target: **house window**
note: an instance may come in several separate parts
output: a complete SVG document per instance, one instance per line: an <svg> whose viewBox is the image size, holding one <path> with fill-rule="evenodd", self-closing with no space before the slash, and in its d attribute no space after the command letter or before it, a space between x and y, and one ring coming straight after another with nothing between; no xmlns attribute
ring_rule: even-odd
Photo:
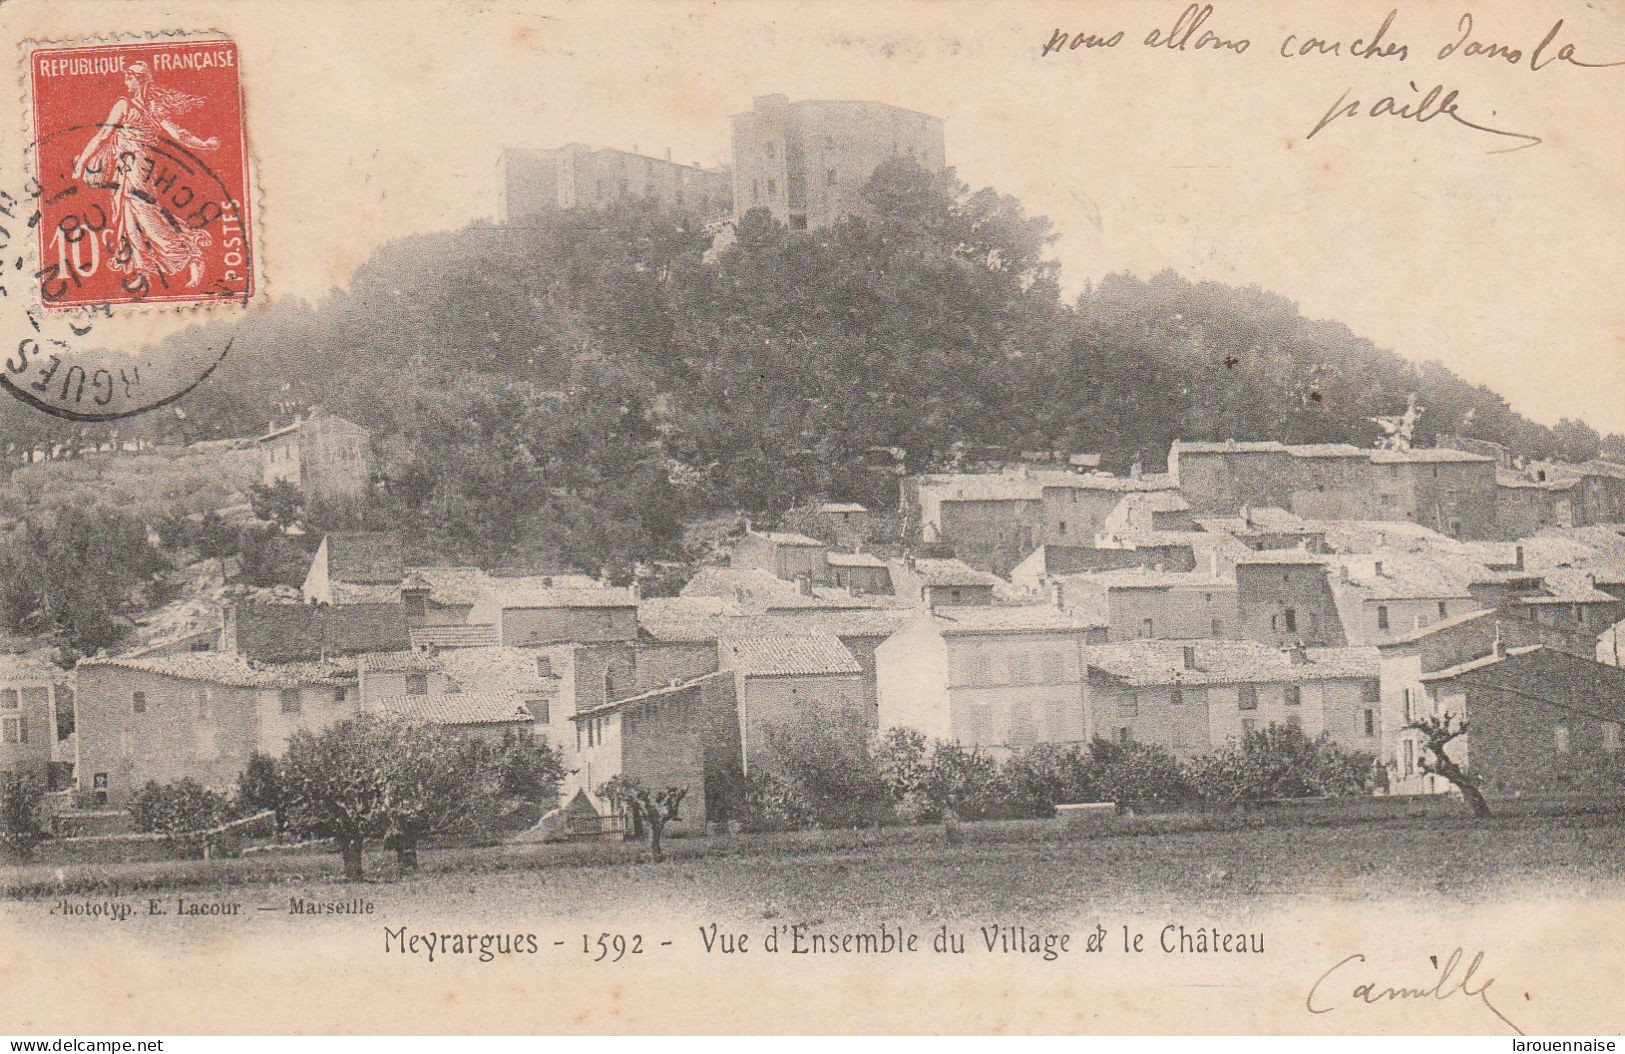
<svg viewBox="0 0 1625 1054"><path fill-rule="evenodd" d="M1604 722L1602 726L1602 749L1607 752L1612 753L1618 752L1620 748L1621 732L1621 726L1614 722Z"/></svg>
<svg viewBox="0 0 1625 1054"><path fill-rule="evenodd" d="M1119 698L1118 705L1118 716L1125 718L1137 717L1139 713L1139 702L1138 693L1130 692Z"/></svg>
<svg viewBox="0 0 1625 1054"><path fill-rule="evenodd" d="M1254 734L1257 724L1255 719L1247 718L1240 721L1242 736L1244 739Z"/></svg>
<svg viewBox="0 0 1625 1054"><path fill-rule="evenodd" d="M535 661L536 675L540 678L551 678L553 674L550 657L546 656L538 656Z"/></svg>
<svg viewBox="0 0 1625 1054"><path fill-rule="evenodd" d="M1122 726L1117 729L1119 743L1125 745L1129 744L1133 742L1133 736L1132 729L1127 726Z"/></svg>
<svg viewBox="0 0 1625 1054"><path fill-rule="evenodd" d="M1404 743L1403 760L1403 774L1408 777L1414 773L1415 765L1415 742L1407 739Z"/></svg>
<svg viewBox="0 0 1625 1054"><path fill-rule="evenodd" d="M1563 725L1554 726L1554 748L1557 754L1565 754L1569 753L1570 744L1569 729Z"/></svg>
<svg viewBox="0 0 1625 1054"><path fill-rule="evenodd" d="M280 709L283 714L292 714L300 712L301 706L301 697L299 688L288 688L280 690Z"/></svg>
<svg viewBox="0 0 1625 1054"><path fill-rule="evenodd" d="M422 593L416 592L403 593L403 604L408 617L422 618L426 616L426 598Z"/></svg>
<svg viewBox="0 0 1625 1054"><path fill-rule="evenodd" d="M1284 690L1284 701L1286 706L1297 706L1301 704L1301 687L1297 685L1287 685Z"/></svg>
<svg viewBox="0 0 1625 1054"><path fill-rule="evenodd" d="M342 703L346 701L347 695L347 691L346 686L335 686L333 694L333 701L337 703Z"/></svg>
<svg viewBox="0 0 1625 1054"><path fill-rule="evenodd" d="M9 717L0 722L0 741L9 744L27 743L27 728L25 719L21 717Z"/></svg>
<svg viewBox="0 0 1625 1054"><path fill-rule="evenodd" d="M1287 727L1301 731L1302 725L1301 714L1294 713L1286 715L1285 722Z"/></svg>
<svg viewBox="0 0 1625 1054"><path fill-rule="evenodd" d="M1183 692L1181 688L1176 687L1170 690L1169 702L1170 706L1179 706L1183 705L1185 700Z"/></svg>
<svg viewBox="0 0 1625 1054"><path fill-rule="evenodd" d="M1285 609L1284 614L1285 627L1288 632L1296 632L1297 628L1296 610L1290 607Z"/></svg>
<svg viewBox="0 0 1625 1054"><path fill-rule="evenodd" d="M1154 621L1150 618L1142 619L1141 636L1148 639L1154 637Z"/></svg>
<svg viewBox="0 0 1625 1054"><path fill-rule="evenodd" d="M544 724L550 724L550 705L548 700L542 699L527 700L527 707L531 712L535 721Z"/></svg>
<svg viewBox="0 0 1625 1054"><path fill-rule="evenodd" d="M428 676L424 673L408 673L405 678L405 690L408 695L426 695L428 691Z"/></svg>
<svg viewBox="0 0 1625 1054"><path fill-rule="evenodd" d="M583 747L583 737L581 724L577 723L576 727L577 749L579 753Z"/></svg>
<svg viewBox="0 0 1625 1054"><path fill-rule="evenodd" d="M1271 631L1276 633L1279 629L1279 615L1273 613L1270 618Z"/></svg>
<svg viewBox="0 0 1625 1054"><path fill-rule="evenodd" d="M828 185L835 185L837 182L837 174L836 170L832 168L827 171L826 180Z"/></svg>
<svg viewBox="0 0 1625 1054"><path fill-rule="evenodd" d="M776 183L775 179L771 178L767 180L767 189L769 197L776 196L777 192Z"/></svg>
<svg viewBox="0 0 1625 1054"><path fill-rule="evenodd" d="M1222 634L1222 630L1221 621L1215 618L1211 620L1211 636L1218 639Z"/></svg>
<svg viewBox="0 0 1625 1054"><path fill-rule="evenodd" d="M1437 604L1437 613L1439 618L1443 619L1448 617L1447 615L1448 609L1446 601L1441 600Z"/></svg>
<svg viewBox="0 0 1625 1054"><path fill-rule="evenodd" d="M981 745L989 743L992 738L992 722L991 707L986 704L973 704L970 709L970 737L973 745Z"/></svg>
<svg viewBox="0 0 1625 1054"><path fill-rule="evenodd" d="M0 709L14 710L18 708L18 691L13 688L7 688L5 689L0 689Z"/></svg>
<svg viewBox="0 0 1625 1054"><path fill-rule="evenodd" d="M1238 685L1238 709L1245 711L1255 710L1258 708L1257 691L1256 686L1251 684Z"/></svg>
<svg viewBox="0 0 1625 1054"><path fill-rule="evenodd" d="M1375 710L1368 708L1363 711L1363 731L1365 736L1369 738L1375 736Z"/></svg>
<svg viewBox="0 0 1625 1054"><path fill-rule="evenodd" d="M960 603L961 599L961 591L957 588L950 589L950 603L956 605Z"/></svg>
<svg viewBox="0 0 1625 1054"><path fill-rule="evenodd" d="M1067 521L1063 520L1059 520L1059 533L1064 534L1067 532Z"/></svg>
<svg viewBox="0 0 1625 1054"><path fill-rule="evenodd" d="M1413 689L1409 688L1405 688L1402 692L1402 708L1403 718L1406 723L1411 722L1414 718L1414 702Z"/></svg>
<svg viewBox="0 0 1625 1054"><path fill-rule="evenodd" d="M1024 684L1030 682L1030 666L1027 655L1012 655L1007 658L1007 667L1009 672L1010 684Z"/></svg>
<svg viewBox="0 0 1625 1054"><path fill-rule="evenodd" d="M1377 625L1379 629L1388 629L1390 625L1389 618L1389 611L1386 605L1379 605L1377 608Z"/></svg>
<svg viewBox="0 0 1625 1054"><path fill-rule="evenodd" d="M103 772L93 774L93 789L100 790L105 790L109 786L107 773Z"/></svg>
<svg viewBox="0 0 1625 1054"><path fill-rule="evenodd" d="M132 712L138 714L144 714L146 710L147 701L145 692L141 691L136 691L132 693Z"/></svg>
<svg viewBox="0 0 1625 1054"><path fill-rule="evenodd" d="M1575 621L1579 626L1584 626L1586 622L1586 618L1584 609L1581 605L1576 604L1573 610Z"/></svg>

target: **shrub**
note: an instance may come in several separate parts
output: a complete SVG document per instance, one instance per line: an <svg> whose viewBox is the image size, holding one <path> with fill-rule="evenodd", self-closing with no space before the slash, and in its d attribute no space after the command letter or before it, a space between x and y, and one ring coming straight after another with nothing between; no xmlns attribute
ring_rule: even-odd
<svg viewBox="0 0 1625 1054"><path fill-rule="evenodd" d="M879 824L890 811L891 796L870 743L869 731L860 720L797 720L767 727L759 760L754 759L747 780L753 821L765 826L816 827L846 827Z"/></svg>
<svg viewBox="0 0 1625 1054"><path fill-rule="evenodd" d="M1245 735L1240 744L1194 759L1189 766L1190 782L1203 799L1223 803L1320 796L1347 796L1362 793L1372 766L1372 755L1345 752L1326 735L1312 741L1296 727L1275 725Z"/></svg>
<svg viewBox="0 0 1625 1054"><path fill-rule="evenodd" d="M1090 754L1075 745L1038 744L1007 759L1001 773L1009 807L1021 816L1050 817L1056 805L1099 800L1098 772Z"/></svg>
<svg viewBox="0 0 1625 1054"><path fill-rule="evenodd" d="M277 762L267 754L257 752L251 756L247 765L239 777L232 811L235 816L242 817L269 810L275 814L275 827L278 835L285 829L287 814L286 795Z"/></svg>
<svg viewBox="0 0 1625 1054"><path fill-rule="evenodd" d="M0 774L0 847L18 857L26 857L47 836L40 817L44 793L43 785L37 778L9 773Z"/></svg>
<svg viewBox="0 0 1625 1054"><path fill-rule="evenodd" d="M1097 738L1090 744L1090 762L1097 796L1101 799L1129 805L1165 807L1189 801L1195 797L1184 768L1176 758L1160 747L1133 742L1119 743Z"/></svg>
<svg viewBox="0 0 1625 1054"><path fill-rule="evenodd" d="M171 784L161 784L151 780L133 797L130 810L136 831L158 833L173 836L187 834L217 827L225 821L229 812L229 802L225 796L205 788L193 779L188 778Z"/></svg>
<svg viewBox="0 0 1625 1054"><path fill-rule="evenodd" d="M494 754L493 763L496 767L499 790L503 795L536 803L555 803L565 776L562 750L549 747L545 740L537 740L530 734L517 734L509 732L504 735Z"/></svg>

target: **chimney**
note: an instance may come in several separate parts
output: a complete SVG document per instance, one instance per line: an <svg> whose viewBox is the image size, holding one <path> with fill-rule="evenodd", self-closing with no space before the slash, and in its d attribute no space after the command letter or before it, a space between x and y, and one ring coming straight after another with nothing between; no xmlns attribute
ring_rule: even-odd
<svg viewBox="0 0 1625 1054"><path fill-rule="evenodd" d="M1252 526L1252 511L1249 504L1243 504L1239 510L1239 517L1247 528Z"/></svg>
<svg viewBox="0 0 1625 1054"><path fill-rule="evenodd" d="M803 596L813 596L813 585L812 576L808 573L802 573L795 576L799 594Z"/></svg>
<svg viewBox="0 0 1625 1054"><path fill-rule="evenodd" d="M1143 470L1142 462L1137 458L1130 466L1130 478L1137 480L1142 478Z"/></svg>
<svg viewBox="0 0 1625 1054"><path fill-rule="evenodd" d="M1500 626L1497 624L1495 636L1492 643L1492 649L1491 653L1496 659L1504 658L1506 653L1505 644L1500 634Z"/></svg>
<svg viewBox="0 0 1625 1054"><path fill-rule="evenodd" d="M1287 650L1289 659L1292 665L1305 665L1309 663L1309 658L1307 654L1307 650L1301 642L1297 642Z"/></svg>
<svg viewBox="0 0 1625 1054"><path fill-rule="evenodd" d="M1196 649L1194 645L1185 645L1182 649L1183 668L1187 670L1192 670L1196 669Z"/></svg>
<svg viewBox="0 0 1625 1054"><path fill-rule="evenodd" d="M1350 580L1350 573L1347 564L1340 563L1338 567L1338 578L1341 583L1348 583Z"/></svg>
<svg viewBox="0 0 1625 1054"><path fill-rule="evenodd" d="M1514 553L1514 570L1521 571L1525 570L1524 558L1524 548L1521 544L1515 546Z"/></svg>
<svg viewBox="0 0 1625 1054"><path fill-rule="evenodd" d="M631 598L635 601L642 600L642 586L640 580L634 578L630 583L628 587L628 591Z"/></svg>

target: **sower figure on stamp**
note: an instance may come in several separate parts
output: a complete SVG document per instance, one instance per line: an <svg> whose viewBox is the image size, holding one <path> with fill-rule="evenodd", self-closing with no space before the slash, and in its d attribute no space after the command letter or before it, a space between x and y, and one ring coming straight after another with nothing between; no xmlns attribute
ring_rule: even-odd
<svg viewBox="0 0 1625 1054"><path fill-rule="evenodd" d="M187 273L187 287L198 287L203 277L203 247L212 244L209 232L180 223L157 196L132 185L136 158L166 153L165 136L191 150L215 150L220 144L216 137L203 140L174 122L203 101L199 97L157 85L146 62L132 63L125 75L126 94L114 102L107 119L78 156L72 175L113 191L108 230L113 268L137 276Z"/></svg>

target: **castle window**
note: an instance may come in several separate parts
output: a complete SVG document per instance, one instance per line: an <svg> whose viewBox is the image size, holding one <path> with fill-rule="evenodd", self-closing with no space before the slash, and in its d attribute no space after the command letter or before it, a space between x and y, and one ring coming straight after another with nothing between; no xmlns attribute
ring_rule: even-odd
<svg viewBox="0 0 1625 1054"><path fill-rule="evenodd" d="M340 685L334 687L333 701L337 703L342 703L346 701L347 695L347 690L345 686Z"/></svg>
<svg viewBox="0 0 1625 1054"><path fill-rule="evenodd" d="M1258 706L1256 686L1251 684L1238 685L1238 709L1245 711L1256 710Z"/></svg>
<svg viewBox="0 0 1625 1054"><path fill-rule="evenodd" d="M293 714L301 711L301 697L299 688L285 688L280 691L280 709L283 714Z"/></svg>
<svg viewBox="0 0 1625 1054"><path fill-rule="evenodd" d="M1301 704L1301 690L1300 686L1294 685L1287 685L1284 690L1284 701L1286 706L1297 706Z"/></svg>
<svg viewBox="0 0 1625 1054"><path fill-rule="evenodd" d="M1446 618L1448 609L1446 601L1440 600L1437 605L1437 614L1441 619Z"/></svg>
<svg viewBox="0 0 1625 1054"><path fill-rule="evenodd" d="M1285 609L1284 614L1285 627L1288 632L1295 632L1297 629L1296 609L1290 607Z"/></svg>
<svg viewBox="0 0 1625 1054"><path fill-rule="evenodd" d="M1171 706L1181 706L1184 702L1184 696L1181 688L1176 687L1170 690L1169 702Z"/></svg>
<svg viewBox="0 0 1625 1054"><path fill-rule="evenodd" d="M1375 710L1368 708L1363 711L1363 727L1364 735L1369 738L1375 736Z"/></svg>
<svg viewBox="0 0 1625 1054"><path fill-rule="evenodd" d="M134 691L131 698L132 704L132 712L138 714L145 714L147 702L146 695L143 691Z"/></svg>
<svg viewBox="0 0 1625 1054"><path fill-rule="evenodd" d="M1379 629L1388 629L1390 626L1388 607L1384 605L1377 606L1377 625Z"/></svg>

